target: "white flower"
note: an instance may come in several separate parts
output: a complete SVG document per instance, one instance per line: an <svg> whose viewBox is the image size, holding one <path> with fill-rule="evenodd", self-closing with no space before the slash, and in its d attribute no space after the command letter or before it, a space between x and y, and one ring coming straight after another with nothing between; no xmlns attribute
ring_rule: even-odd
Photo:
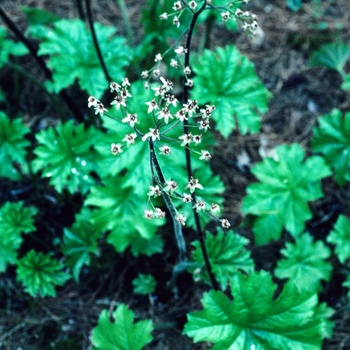
<svg viewBox="0 0 350 350"><path fill-rule="evenodd" d="M121 140L126 142L128 147L135 142L136 137L137 137L136 133L131 133L133 134L127 134L124 139Z"/></svg>
<svg viewBox="0 0 350 350"><path fill-rule="evenodd" d="M195 143L198 144L201 142L202 136L201 134L197 135L193 135L193 138L192 138Z"/></svg>
<svg viewBox="0 0 350 350"><path fill-rule="evenodd" d="M206 119L201 119L198 123L200 124L199 129L201 129L199 130L204 129L204 131L207 131L208 128L210 128L210 124L208 119L204 118Z"/></svg>
<svg viewBox="0 0 350 350"><path fill-rule="evenodd" d="M171 151L171 148L169 146L165 145L159 148L161 152L161 154L165 155L169 155Z"/></svg>
<svg viewBox="0 0 350 350"><path fill-rule="evenodd" d="M130 82L129 82L128 78L124 78L122 85L123 87L127 86L131 86Z"/></svg>
<svg viewBox="0 0 350 350"><path fill-rule="evenodd" d="M149 220L154 218L154 214L153 211L149 210L145 210L144 213L144 217Z"/></svg>
<svg viewBox="0 0 350 350"><path fill-rule="evenodd" d="M188 119L186 115L186 110L182 108L183 109L180 109L177 113L176 111L175 117L179 119L182 123L186 118L186 120Z"/></svg>
<svg viewBox="0 0 350 350"><path fill-rule="evenodd" d="M191 74L191 70L189 66L186 66L184 70L184 74L188 75Z"/></svg>
<svg viewBox="0 0 350 350"><path fill-rule="evenodd" d="M168 14L166 13L164 13L160 15L160 19L163 20L167 20L168 18Z"/></svg>
<svg viewBox="0 0 350 350"><path fill-rule="evenodd" d="M148 192L148 196L155 196L155 197L163 195L162 194L162 193L158 185L154 186L150 186L150 191Z"/></svg>
<svg viewBox="0 0 350 350"><path fill-rule="evenodd" d="M189 7L193 10L195 10L197 6L197 3L194 1L190 1L189 3Z"/></svg>
<svg viewBox="0 0 350 350"><path fill-rule="evenodd" d="M117 143L119 144L116 144L112 143L111 146L111 151L113 155L116 155L123 152L121 144Z"/></svg>
<svg viewBox="0 0 350 350"><path fill-rule="evenodd" d="M167 91L171 90L173 87L173 82L169 80L165 79L162 77L160 77L160 79L163 84L164 89Z"/></svg>
<svg viewBox="0 0 350 350"><path fill-rule="evenodd" d="M179 66L178 62L174 59L171 59L170 65L175 68L177 68Z"/></svg>
<svg viewBox="0 0 350 350"><path fill-rule="evenodd" d="M194 206L192 207L198 212L202 210L205 210L206 206L204 201L202 200L198 200Z"/></svg>
<svg viewBox="0 0 350 350"><path fill-rule="evenodd" d="M164 190L169 192L170 193L171 193L177 189L178 187L178 186L177 182L173 181L174 180L170 180L166 182L166 187L165 185Z"/></svg>
<svg viewBox="0 0 350 350"><path fill-rule="evenodd" d="M173 25L175 25L178 29L180 25L180 23L179 19L176 15L173 20Z"/></svg>
<svg viewBox="0 0 350 350"><path fill-rule="evenodd" d="M199 159L202 160L207 160L211 159L211 155L208 151L204 150L202 150L201 153L202 153Z"/></svg>
<svg viewBox="0 0 350 350"><path fill-rule="evenodd" d="M122 121L124 123L130 123L128 124L132 127L134 127L136 123L140 123L139 122L137 118L137 114L127 114L127 117L123 118Z"/></svg>
<svg viewBox="0 0 350 350"><path fill-rule="evenodd" d="M165 107L162 109L157 113L159 121L160 119L164 119L165 123L168 124L169 120L169 118L173 119L173 117L168 108L166 107Z"/></svg>
<svg viewBox="0 0 350 350"><path fill-rule="evenodd" d="M110 84L110 92L117 91L117 93L120 89L120 85L116 84L118 83L112 82Z"/></svg>
<svg viewBox="0 0 350 350"><path fill-rule="evenodd" d="M120 106L122 106L126 107L125 100L121 95L117 95L111 103L111 105L116 105L116 109L119 110L120 108Z"/></svg>
<svg viewBox="0 0 350 350"><path fill-rule="evenodd" d="M185 193L183 196L182 201L186 203L190 203L193 199L192 199L191 195Z"/></svg>
<svg viewBox="0 0 350 350"><path fill-rule="evenodd" d="M167 94L166 96L166 100L169 105L171 104L172 105L175 107L177 106L178 101L174 95Z"/></svg>
<svg viewBox="0 0 350 350"><path fill-rule="evenodd" d="M190 132L189 134L185 134L179 137L179 139L181 139L184 141L181 144L181 146L184 146L190 143L192 139L192 135Z"/></svg>
<svg viewBox="0 0 350 350"><path fill-rule="evenodd" d="M212 203L211 206L210 210L214 213L220 212L220 208L218 204L214 203Z"/></svg>
<svg viewBox="0 0 350 350"><path fill-rule="evenodd" d="M156 77L160 76L160 70L159 69L155 69L153 72L153 75Z"/></svg>
<svg viewBox="0 0 350 350"><path fill-rule="evenodd" d="M227 219L221 219L220 221L222 225L222 227L227 228L229 228L231 225Z"/></svg>
<svg viewBox="0 0 350 350"><path fill-rule="evenodd" d="M203 190L203 186L200 184L198 179L194 179L192 176L188 183L186 187L187 188L189 188L191 193L193 193L194 192L196 188Z"/></svg>
<svg viewBox="0 0 350 350"><path fill-rule="evenodd" d="M96 107L99 102L95 97L91 96L88 99L88 108L92 107L90 106Z"/></svg>
<svg viewBox="0 0 350 350"><path fill-rule="evenodd" d="M184 217L183 214L178 214L175 218L176 221L179 222L183 227L185 224L185 222L187 218Z"/></svg>
<svg viewBox="0 0 350 350"><path fill-rule="evenodd" d="M185 109L187 113L188 112L190 116L193 114L198 107L198 103L197 100L188 100L188 103L183 105Z"/></svg>
<svg viewBox="0 0 350 350"><path fill-rule="evenodd" d="M228 12L223 12L222 11L221 16L223 20L223 21L227 22L230 17L230 13L227 11Z"/></svg>
<svg viewBox="0 0 350 350"><path fill-rule="evenodd" d="M191 87L193 87L193 80L191 79L187 79L185 85Z"/></svg>
<svg viewBox="0 0 350 350"><path fill-rule="evenodd" d="M157 62L162 60L162 57L160 53L159 53L155 56L155 60L153 61Z"/></svg>
<svg viewBox="0 0 350 350"><path fill-rule="evenodd" d="M174 3L172 9L175 11L177 11L181 9L182 7L181 1L178 1Z"/></svg>
<svg viewBox="0 0 350 350"><path fill-rule="evenodd" d="M243 15L243 11L239 9L238 8L235 12L235 14L237 17L241 17Z"/></svg>
<svg viewBox="0 0 350 350"><path fill-rule="evenodd" d="M141 76L144 80L145 79L148 78L149 74L148 71L142 71Z"/></svg>
<svg viewBox="0 0 350 350"><path fill-rule="evenodd" d="M148 138L150 138L153 140L151 141L156 141L158 139L159 141L159 138L160 140L159 129L155 129L149 128L150 132L146 133L142 138L142 141L144 141Z"/></svg>
<svg viewBox="0 0 350 350"><path fill-rule="evenodd" d="M245 31L250 28L250 24L249 24L245 22L244 23L242 27L243 30Z"/></svg>
<svg viewBox="0 0 350 350"><path fill-rule="evenodd" d="M164 218L166 214L166 213L159 208L155 208L155 216L158 218Z"/></svg>
<svg viewBox="0 0 350 350"><path fill-rule="evenodd" d="M154 110L159 109L159 108L155 99L151 100L153 101L147 102L144 104L148 105L148 113L150 113Z"/></svg>
<svg viewBox="0 0 350 350"><path fill-rule="evenodd" d="M126 88L123 88L120 92L121 97L126 101L126 100L128 97L132 97L132 96Z"/></svg>
<svg viewBox="0 0 350 350"><path fill-rule="evenodd" d="M95 110L95 114L99 114L101 115L105 112L107 112L107 110L102 103L98 103L98 104L94 106Z"/></svg>
<svg viewBox="0 0 350 350"><path fill-rule="evenodd" d="M177 55L181 56L185 54L186 52L187 54L187 48L186 50L183 46L179 46L178 48L174 50Z"/></svg>

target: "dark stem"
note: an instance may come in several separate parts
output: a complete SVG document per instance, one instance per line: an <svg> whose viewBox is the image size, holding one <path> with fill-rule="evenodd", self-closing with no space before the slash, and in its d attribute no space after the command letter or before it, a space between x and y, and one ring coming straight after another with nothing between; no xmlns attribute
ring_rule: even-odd
<svg viewBox="0 0 350 350"><path fill-rule="evenodd" d="M39 66L44 72L47 78L52 81L52 74L45 64L44 60L38 55L37 51L31 43L23 34L13 21L8 17L4 10L0 6L0 16L9 28L17 37L28 49L31 55L35 60ZM65 102L73 113L78 121L82 122L84 121L84 117L79 108L70 97L64 89L58 94Z"/></svg>
<svg viewBox="0 0 350 350"><path fill-rule="evenodd" d="M193 209L194 216L197 230L199 234L199 239L202 252L205 264L212 286L214 290L219 290L219 286L212 271L212 270L205 244L205 236L203 230L201 226L199 215L197 211ZM202 7L193 15L189 28L187 36L186 45L185 49L186 49L184 64L185 67L190 66L190 62L191 44L193 32L196 22L199 16L204 10L206 6L206 0L204 0ZM193 175L190 152L190 148L189 146L185 148L186 160L186 165L188 177L189 181ZM184 81L184 87L183 102L187 103L189 96L189 92L190 86L185 85L186 81ZM184 134L188 134L189 130L188 120L184 119ZM194 201L196 200L194 193L192 196Z"/></svg>
<svg viewBox="0 0 350 350"><path fill-rule="evenodd" d="M83 10L82 1L83 0L75 0L77 9L78 10L79 18L83 21L85 21L85 15Z"/></svg>
<svg viewBox="0 0 350 350"><path fill-rule="evenodd" d="M183 236L181 224L176 220L177 213L175 208L170 197L166 192L162 190L163 197L166 205L172 218L174 227L174 231L177 244L179 251L179 264L184 263L186 259L186 244ZM154 148L154 144L152 140L149 140L149 145L151 162L151 166L153 165L155 169L159 179L162 185L166 184L165 183L165 179L158 160Z"/></svg>
<svg viewBox="0 0 350 350"><path fill-rule="evenodd" d="M92 36L95 49L102 68L105 76L108 83L112 82L112 80L109 74L102 55L98 41L93 23L92 13L90 0L85 0L86 7L87 13L87 17Z"/></svg>

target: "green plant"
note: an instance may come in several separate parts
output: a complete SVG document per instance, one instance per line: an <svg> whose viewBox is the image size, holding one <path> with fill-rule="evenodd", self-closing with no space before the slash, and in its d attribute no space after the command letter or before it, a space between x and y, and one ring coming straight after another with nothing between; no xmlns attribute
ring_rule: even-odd
<svg viewBox="0 0 350 350"><path fill-rule="evenodd" d="M313 128L312 148L316 152L320 152L331 167L334 173L334 177L337 183L341 186L343 186L350 181L350 111L344 115L338 110L334 110L329 114L318 119L319 123L318 127Z"/></svg>
<svg viewBox="0 0 350 350"><path fill-rule="evenodd" d="M323 338L331 336L332 324L327 319L334 313L323 303L318 305L317 294L305 292L301 293L297 292L293 284L287 283L279 295L274 297L276 287L272 281L271 275L263 270L246 276L238 273L231 281L231 290L233 301L221 292L212 290L204 295L201 301L204 309L199 311L188 314L188 319L183 333L193 338L195 342L204 341L209 341L215 344L212 349L222 350L227 349L233 350L252 349L320 349Z"/></svg>
<svg viewBox="0 0 350 350"><path fill-rule="evenodd" d="M140 350L152 340L151 333L153 329L152 322L148 320L138 322L134 324L134 313L128 309L126 305L122 304L111 314L114 320L112 323L107 310L103 310L100 315L97 326L93 330L91 339L92 343L96 349L103 350Z"/></svg>
<svg viewBox="0 0 350 350"><path fill-rule="evenodd" d="M41 252L37 252L32 249L23 257L17 261L17 280L23 284L27 293L34 297L40 295L41 297L50 296L56 296L55 285L62 285L69 279L69 275L65 272L61 271L64 267L64 265L48 255Z"/></svg>
<svg viewBox="0 0 350 350"><path fill-rule="evenodd" d="M132 282L134 288L134 292L137 294L146 295L154 293L156 285L156 281L152 275L146 274L138 274L138 275Z"/></svg>
<svg viewBox="0 0 350 350"><path fill-rule="evenodd" d="M248 186L247 191L247 196L243 199L242 210L247 214L252 214L258 216L255 221L253 230L256 244L264 244L280 238L283 227L293 236L296 237L302 232L305 226L305 222L312 217L312 213L308 207L307 202L321 198L322 194L320 180L330 175L331 173L323 158L316 156L309 157L303 163L304 155L304 150L298 144L293 144L289 146L283 145L276 148L277 160L270 158L265 158L262 162L255 165L250 171L261 181Z"/></svg>

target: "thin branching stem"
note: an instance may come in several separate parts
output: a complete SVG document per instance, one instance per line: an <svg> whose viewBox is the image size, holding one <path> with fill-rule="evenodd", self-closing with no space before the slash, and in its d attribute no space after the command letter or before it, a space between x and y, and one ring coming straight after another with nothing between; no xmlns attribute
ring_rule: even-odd
<svg viewBox="0 0 350 350"><path fill-rule="evenodd" d="M87 13L87 18L91 32L95 49L98 56L99 61L105 76L108 84L113 81L108 71L104 60L102 54L98 41L95 29L93 24L93 20L91 8L91 4L90 0L85 0L86 9Z"/></svg>
<svg viewBox="0 0 350 350"><path fill-rule="evenodd" d="M205 237L200 221L199 215L197 211L193 207L193 212L195 220L197 231L199 235L199 240L205 264L208 273L213 289L218 290L219 286L212 271L207 251L205 244ZM197 20L199 16L204 10L207 4L206 0L204 0L202 7L198 11L194 13L188 31L186 42L186 50L184 64L185 67L190 66L190 58L192 37L194 28ZM193 172L192 168L190 151L190 147L185 147L186 161L186 165L188 177L189 181L193 176ZM185 84L186 82L184 78L184 92L183 97L184 103L187 103L189 96L189 86ZM184 119L184 134L188 134L189 130L188 120ZM194 192L192 196L194 201L196 201L196 197Z"/></svg>
<svg viewBox="0 0 350 350"><path fill-rule="evenodd" d="M38 55L37 51L31 43L23 34L21 31L6 13L0 6L0 16L8 27L27 48L32 56L43 71L48 79L52 81L52 73L47 67L43 59ZM81 111L75 103L70 97L64 89L59 94L62 99L63 99L70 109L75 116L78 121L82 122L84 121L84 117Z"/></svg>

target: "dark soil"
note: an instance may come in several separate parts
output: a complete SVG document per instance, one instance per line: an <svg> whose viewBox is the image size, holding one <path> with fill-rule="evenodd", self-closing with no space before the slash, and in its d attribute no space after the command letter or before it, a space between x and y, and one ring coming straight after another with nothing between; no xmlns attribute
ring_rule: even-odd
<svg viewBox="0 0 350 350"><path fill-rule="evenodd" d="M220 26L214 26L211 39L212 47L234 43L256 66L257 74L273 95L259 134L243 136L235 132L226 140L218 135L211 166L226 184L224 216L236 227L244 221L240 208L246 187L255 179L249 172L249 167L261 159L261 153L280 144L296 142L308 149L312 127L316 125L318 117L336 108L346 111L350 110L350 95L340 90L341 78L337 72L322 68L309 68L308 63L311 52L322 44L337 41L350 43L350 0L321 1L319 12L315 12L315 1L306 1L302 9L296 13L289 10L284 0L252 0L248 8L258 15L263 37L259 43L247 39L245 33L233 33ZM180 332L186 320L186 313L200 308L200 299L207 287L193 283L191 276L185 273L179 276L175 289L166 288L166 283L170 278L177 254L177 249L170 226L161 229L166 245L166 253L137 259L129 254L118 254L107 244L100 247L100 255L94 258L90 268L83 271L79 285L72 280L59 290L56 298L34 299L27 295L16 281L13 267L0 276L0 349L45 350L90 349L89 335L102 309L113 310L117 303L126 303L135 313L137 319L152 319L157 328L153 333L154 339L146 349L177 350L210 348L210 344L195 344ZM23 200L39 208L40 214L36 223L38 234L36 241L26 241L25 251L32 246L45 250L47 242L62 236L63 228L71 225L82 203L82 196L57 195L42 179L38 185L38 192L34 194L30 182L12 182L1 178L0 187L0 205L9 200ZM21 80L20 93L15 93L11 70L6 68L0 71L0 84L5 91L14 91L1 108L14 115L20 112L27 124L35 131L57 123L57 112L42 93L28 80ZM341 190L331 179L323 182L324 198L313 203L314 218L306 226L316 238L324 239L341 211L350 218L349 185ZM334 277L320 297L336 310L334 317L335 327L332 339L325 341L323 349L350 349L350 312L346 308L347 302L339 265L334 261ZM20 6L40 7L65 18L79 17L75 2L70 0L53 1L47 0L2 0L1 6L21 30L25 31L27 24ZM108 25L117 26L119 34L125 34L125 29L117 1L108 0L92 1L95 20ZM270 270L276 264L283 241L251 249L257 268ZM152 273L159 282L153 300L133 295L131 281L140 272ZM140 16L145 1L125 0L138 41L142 41L142 26ZM18 60L22 66L40 79L45 79L32 58ZM72 87L69 91L76 102L86 109L86 97ZM319 22L327 23L326 29L311 29ZM251 237L251 230L240 228L241 234ZM240 160L242 154L247 154L248 162L243 165ZM189 241L194 237L192 232L186 232Z"/></svg>

